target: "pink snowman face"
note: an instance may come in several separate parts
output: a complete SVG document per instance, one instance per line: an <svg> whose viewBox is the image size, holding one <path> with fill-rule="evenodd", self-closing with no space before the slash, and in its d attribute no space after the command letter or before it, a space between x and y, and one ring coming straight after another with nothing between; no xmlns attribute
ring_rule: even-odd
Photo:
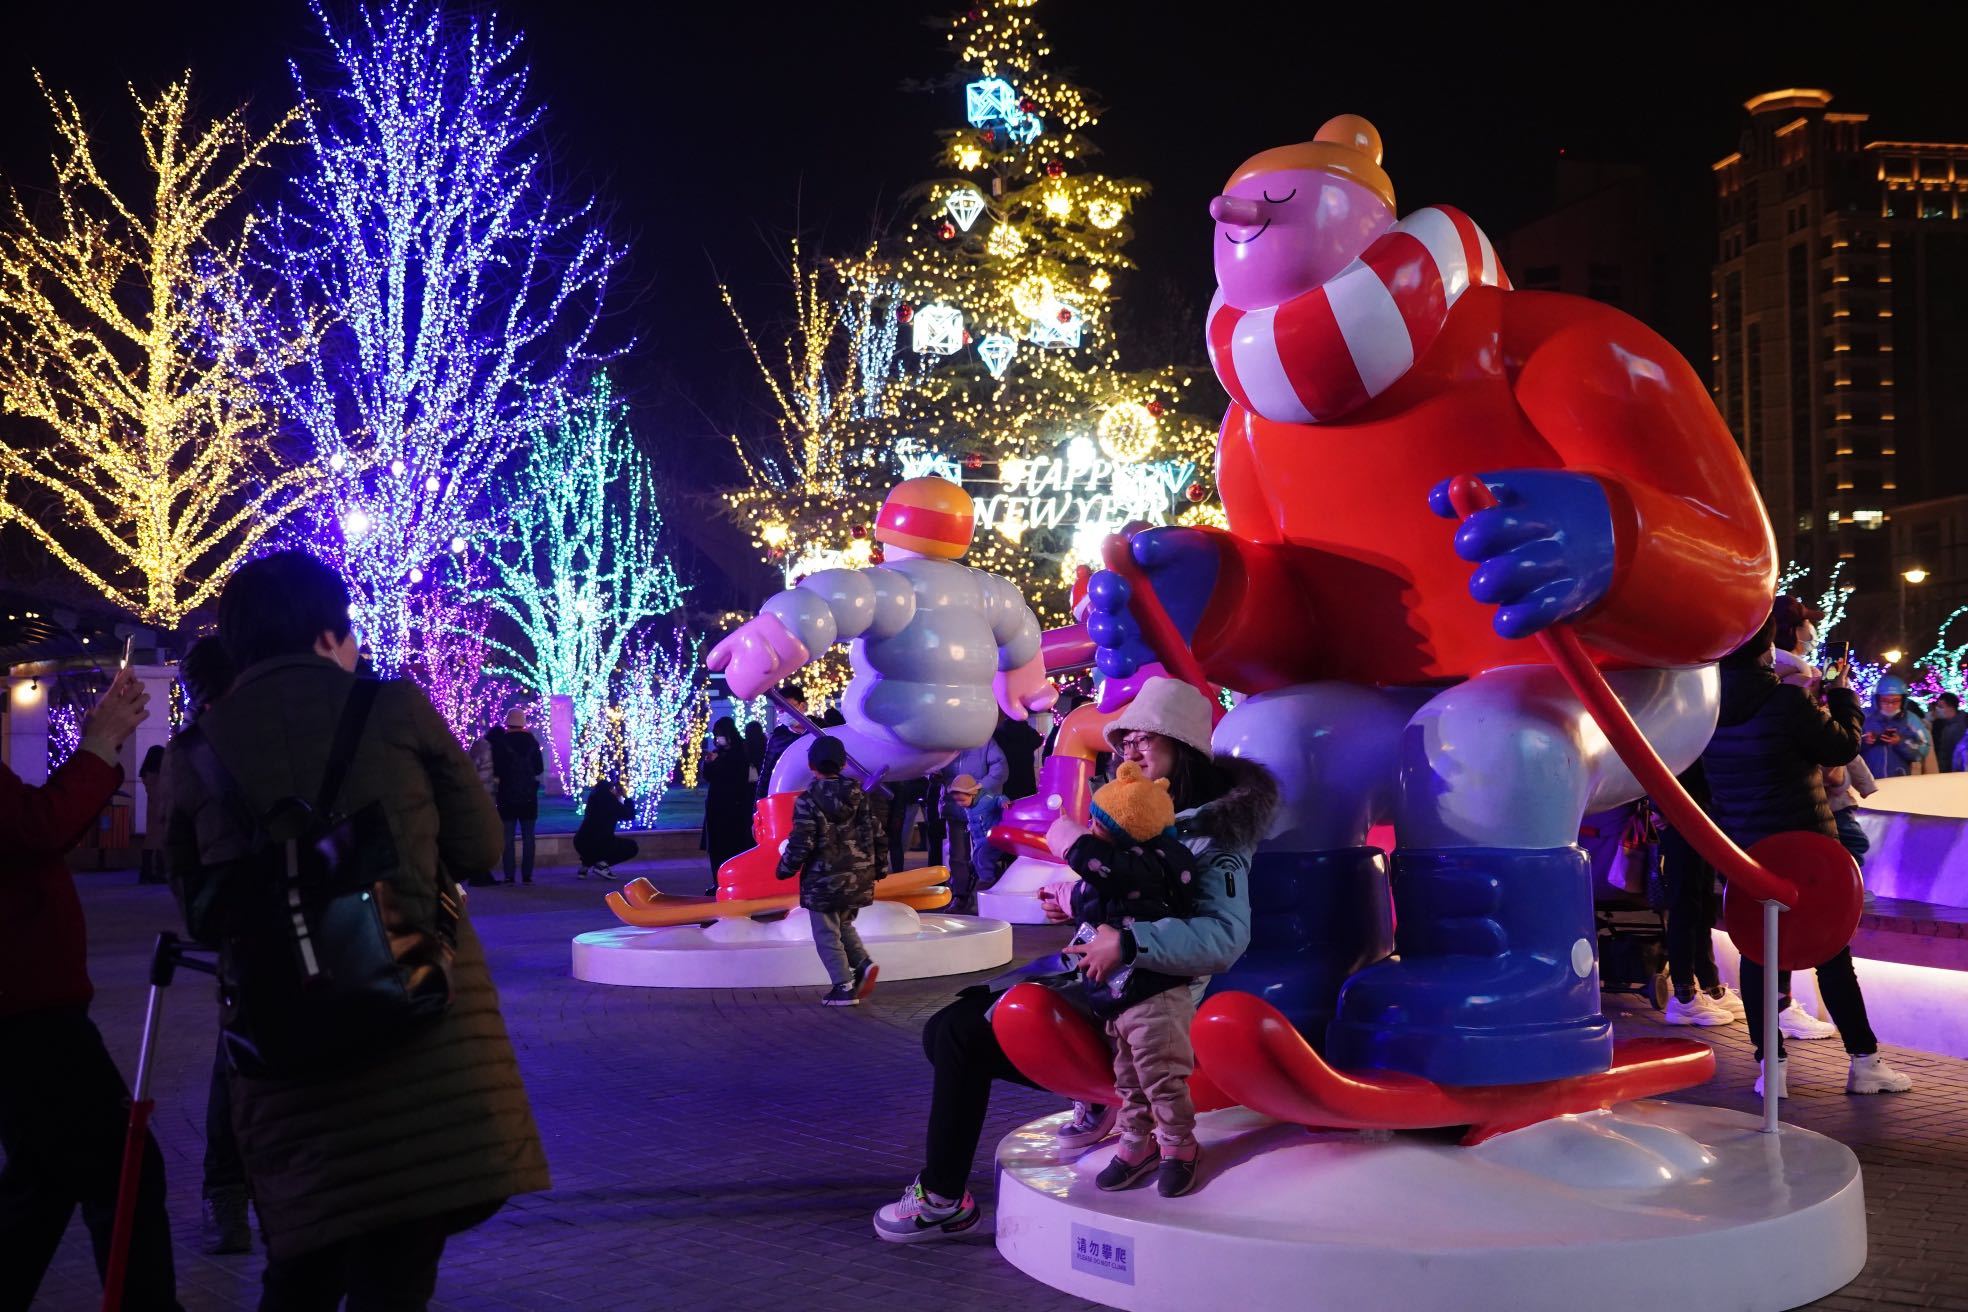
<svg viewBox="0 0 1968 1312"><path fill-rule="evenodd" d="M1372 241L1393 224L1395 216L1376 194L1350 179L1319 169L1286 169L1243 178L1209 203L1214 225L1214 265L1218 284L1228 304L1249 311L1277 305L1326 282L1361 254Z"/></svg>

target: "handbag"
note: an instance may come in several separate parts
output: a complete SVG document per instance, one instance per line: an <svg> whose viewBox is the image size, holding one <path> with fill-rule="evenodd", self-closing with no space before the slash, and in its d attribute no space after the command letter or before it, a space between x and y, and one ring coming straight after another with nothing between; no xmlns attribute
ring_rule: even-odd
<svg viewBox="0 0 1968 1312"><path fill-rule="evenodd" d="M255 816L212 742L200 733L196 747L211 780L241 813L253 837L249 853L228 876L220 897L222 1041L233 1069L247 1076L287 1078L321 1075L374 1060L441 1017L450 1005L460 903L455 885L440 873L435 917L428 928L412 923L391 880L401 865L383 802L375 800L351 814L334 809L380 684L366 678L355 682L342 711L316 800L285 797Z"/></svg>

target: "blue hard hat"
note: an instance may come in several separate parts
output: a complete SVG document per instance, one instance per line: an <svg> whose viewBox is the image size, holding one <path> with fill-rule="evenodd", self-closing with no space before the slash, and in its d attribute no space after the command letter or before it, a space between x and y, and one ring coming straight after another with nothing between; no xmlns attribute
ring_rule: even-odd
<svg viewBox="0 0 1968 1312"><path fill-rule="evenodd" d="M1904 697L1908 691L1908 686L1904 679L1894 675L1885 675L1878 680L1874 689L1875 703L1879 697L1893 695Z"/></svg>

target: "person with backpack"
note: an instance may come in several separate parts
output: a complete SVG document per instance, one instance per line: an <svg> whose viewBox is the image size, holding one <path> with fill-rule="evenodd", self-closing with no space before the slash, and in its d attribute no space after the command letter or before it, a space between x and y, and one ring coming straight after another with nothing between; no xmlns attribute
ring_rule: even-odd
<svg viewBox="0 0 1968 1312"><path fill-rule="evenodd" d="M101 1275L108 1255L125 1143L130 1092L87 1011L95 993L87 969L84 912L64 856L97 821L124 779L118 750L148 715L148 696L132 672L124 668L83 720L80 746L39 786L29 786L11 769L0 763L0 1155L0 1310L29 1308L77 1207L82 1211ZM172 1312L178 1308L162 1156L153 1137L146 1133L123 1304L127 1312Z"/></svg>
<svg viewBox="0 0 1968 1312"><path fill-rule="evenodd" d="M815 945L833 986L821 1001L828 1006L854 1006L871 993L879 971L860 939L853 923L860 909L873 903L875 885L885 872L882 855L886 844L882 820L858 782L841 774L846 762L846 750L840 739L825 734L814 741L807 761L816 776L795 802L793 826L776 871L778 879L799 878L801 904L809 913Z"/></svg>
<svg viewBox="0 0 1968 1312"><path fill-rule="evenodd" d="M168 854L193 939L221 943L234 1123L268 1249L262 1312L334 1307L345 1294L358 1307L420 1307L430 1300L447 1237L485 1221L513 1196L551 1187L546 1160L481 945L456 885L459 874L488 868L502 848L500 821L463 750L414 682L359 680L346 583L307 553L283 551L245 564L228 579L217 606L220 636L240 673L231 688L167 752ZM397 989L349 997L354 975L308 973L308 960L348 961L377 942L395 959ZM302 842L323 831L353 840L327 854ZM367 915L328 916L358 897Z"/></svg>
<svg viewBox="0 0 1968 1312"><path fill-rule="evenodd" d="M538 739L526 728L526 712L519 706L507 712L505 728L494 740L495 797L503 834L503 867L505 884L515 883L515 829L523 846L518 865L522 883L532 884L535 864L535 830L539 807L540 777L544 770L544 759Z"/></svg>

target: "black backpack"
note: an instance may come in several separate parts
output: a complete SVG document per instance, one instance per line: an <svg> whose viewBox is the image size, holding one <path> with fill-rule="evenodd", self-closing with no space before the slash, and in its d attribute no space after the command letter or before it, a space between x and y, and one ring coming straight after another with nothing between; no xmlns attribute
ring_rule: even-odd
<svg viewBox="0 0 1968 1312"><path fill-rule="evenodd" d="M195 764L213 790L234 805L253 836L251 852L223 874L215 905L220 931L224 1047L234 1069L246 1075L287 1078L319 1075L372 1061L443 1015L449 1005L459 906L456 885L440 876L435 924L427 929L406 923L391 880L400 863L385 807L377 800L350 815L335 810L350 763L380 684L366 678L355 682L340 717L316 801L286 797L255 816L213 744L195 729L187 731Z"/></svg>

